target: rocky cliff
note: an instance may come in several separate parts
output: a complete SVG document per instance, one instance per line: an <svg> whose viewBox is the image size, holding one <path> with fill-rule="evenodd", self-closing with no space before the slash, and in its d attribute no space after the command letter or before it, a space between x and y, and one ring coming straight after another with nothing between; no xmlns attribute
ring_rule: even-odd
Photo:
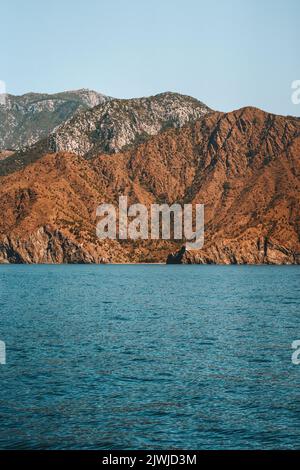
<svg viewBox="0 0 300 470"><path fill-rule="evenodd" d="M300 119L269 114L254 108L245 108L231 113L210 112L196 121L179 128L166 129L140 143L136 142L117 153L101 153L89 158L71 153L61 152L38 156L23 168L1 177L0 240L0 261L34 263L41 262L144 262L195 263L243 263L300 264L300 219L299 215L300 173ZM129 203L141 202L147 206L155 202L201 203L205 204L205 242L202 250L187 252L182 246L182 241L141 240L137 241L99 240L96 236L96 207L103 202L117 203L120 194L128 195Z"/></svg>

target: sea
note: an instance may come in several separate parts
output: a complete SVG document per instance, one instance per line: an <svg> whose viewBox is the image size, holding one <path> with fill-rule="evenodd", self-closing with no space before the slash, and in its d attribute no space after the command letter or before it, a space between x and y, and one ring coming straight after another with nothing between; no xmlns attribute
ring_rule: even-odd
<svg viewBox="0 0 300 470"><path fill-rule="evenodd" d="M0 449L162 449L300 449L300 367L294 341L300 340L300 266L126 265L0 265L0 339L5 345L5 363L0 364Z"/></svg>

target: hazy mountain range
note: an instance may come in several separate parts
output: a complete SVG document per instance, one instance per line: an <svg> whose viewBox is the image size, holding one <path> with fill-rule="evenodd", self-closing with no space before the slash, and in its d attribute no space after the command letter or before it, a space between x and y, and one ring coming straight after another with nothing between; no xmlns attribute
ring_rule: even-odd
<svg viewBox="0 0 300 470"><path fill-rule="evenodd" d="M58 126L73 116L79 111L87 109L109 100L109 98L97 92L84 89L79 90L69 91L50 95L51 94L30 93L20 96L6 95L5 104L0 104L0 150L12 149L16 150L33 144L39 140L47 136Z"/></svg>
<svg viewBox="0 0 300 470"><path fill-rule="evenodd" d="M0 140L3 150L12 148L18 151L0 153L1 196L0 223L0 261L28 263L121 262L159 262L202 263L300 263L299 177L300 173L300 119L273 115L250 107L228 113L215 112L194 98L169 92L147 98L127 100L114 99L83 90L55 95L51 98L40 98L33 103L22 97L23 118L15 117L13 129L8 123L13 110L2 107L1 112L7 124L1 123ZM130 241L102 241L96 238L96 207L102 202L117 202L120 194L128 195L129 203L141 202L147 206L154 202L205 203L205 244L201 251L184 252L179 242L158 240ZM66 114L58 112L63 94Z"/></svg>

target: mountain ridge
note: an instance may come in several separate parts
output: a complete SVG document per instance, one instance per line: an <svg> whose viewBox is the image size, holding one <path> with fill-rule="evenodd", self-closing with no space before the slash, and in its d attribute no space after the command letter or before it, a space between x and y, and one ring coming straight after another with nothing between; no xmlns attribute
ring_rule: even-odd
<svg viewBox="0 0 300 470"><path fill-rule="evenodd" d="M111 98L91 90L83 89L79 89L51 94L45 93L36 93L30 92L19 96L6 94L4 104L0 104L0 150L17 150L32 145L41 139L45 137L63 122L69 119L77 112L97 105Z"/></svg>
<svg viewBox="0 0 300 470"><path fill-rule="evenodd" d="M176 93L166 92L148 97L125 99L109 99L90 109L78 112L56 128L51 133L32 145L15 153L0 164L0 175L20 168L40 155L50 152L68 152L78 154L90 158L100 153L113 153L123 150L128 147L139 143L169 127L181 127L202 117L212 111L207 106L194 98Z"/></svg>
<svg viewBox="0 0 300 470"><path fill-rule="evenodd" d="M2 262L45 263L66 262L157 262L243 264L300 264L299 178L300 174L300 119L273 115L249 106L230 113L211 112L180 128L169 128L140 143L116 153L101 153L88 159L83 156L63 152L45 155L22 169L1 178L0 255ZM139 241L98 240L96 236L96 206L103 202L117 203L120 194L128 195L129 203L140 202L148 206L152 203L205 203L205 238L203 250L190 252L181 249L182 241L147 240Z"/></svg>
<svg viewBox="0 0 300 470"><path fill-rule="evenodd" d="M120 151L127 145L135 144L137 139L157 134L168 127L181 127L187 123L200 118L211 110L205 104L190 96L169 92L165 92L147 97L124 99L114 99L106 103L101 104L74 117L62 125L53 133L49 137L49 150L56 152L66 151L80 155L93 156L100 152L113 153Z"/></svg>

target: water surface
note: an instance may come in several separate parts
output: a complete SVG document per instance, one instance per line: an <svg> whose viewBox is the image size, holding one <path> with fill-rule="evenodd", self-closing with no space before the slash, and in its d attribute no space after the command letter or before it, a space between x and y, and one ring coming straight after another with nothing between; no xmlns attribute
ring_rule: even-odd
<svg viewBox="0 0 300 470"><path fill-rule="evenodd" d="M0 367L0 449L246 449L300 449L300 367L291 363L291 341L300 338L300 268L296 266L116 266L75 265L71 266L24 266L2 265L0 269L0 340L6 341L7 365Z"/></svg>

